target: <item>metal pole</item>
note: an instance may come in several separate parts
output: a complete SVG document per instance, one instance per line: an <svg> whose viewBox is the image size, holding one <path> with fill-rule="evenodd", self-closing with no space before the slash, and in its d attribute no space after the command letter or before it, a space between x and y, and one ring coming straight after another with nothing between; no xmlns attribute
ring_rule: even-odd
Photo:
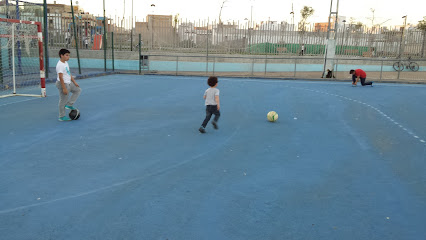
<svg viewBox="0 0 426 240"><path fill-rule="evenodd" d="M426 39L426 30L423 30L423 43L421 49L421 58L425 57L424 56L424 52Z"/></svg>
<svg viewBox="0 0 426 240"><path fill-rule="evenodd" d="M17 33L18 37L17 40L16 44L17 42L18 65L18 73L21 74L23 73L22 69L21 54L21 47L19 37L20 26L18 23L17 28ZM19 2L20 1L16 0L16 19L20 20L20 15Z"/></svg>
<svg viewBox="0 0 426 240"><path fill-rule="evenodd" d="M16 94L16 81L15 64L15 52L14 50L15 46L15 42L16 41L12 40L12 74L13 90L13 94ZM12 39L16 38L15 37L15 23L12 23Z"/></svg>
<svg viewBox="0 0 426 240"><path fill-rule="evenodd" d="M404 25L401 35L400 43L399 56L401 58L403 54L402 49L403 43L403 39L406 25L407 17L407 15L403 16L402 18L406 19L404 21ZM399 77L399 74L398 75Z"/></svg>
<svg viewBox="0 0 426 240"><path fill-rule="evenodd" d="M207 26L207 30L206 28L207 34L207 42L206 57L207 62L206 67L206 75L208 72L209 56L208 53L209 55L209 32L208 27L209 23L209 19L208 17Z"/></svg>
<svg viewBox="0 0 426 240"><path fill-rule="evenodd" d="M295 59L294 66L294 77L296 77L296 70L297 64L297 60L295 57L294 61Z"/></svg>
<svg viewBox="0 0 426 240"><path fill-rule="evenodd" d="M111 40L112 48L111 46L112 56L112 68L113 72L115 70L114 61L114 32L111 32Z"/></svg>
<svg viewBox="0 0 426 240"><path fill-rule="evenodd" d="M266 76L267 66L267 56L269 55L265 55L265 63L264 76Z"/></svg>
<svg viewBox="0 0 426 240"><path fill-rule="evenodd" d="M177 55L176 60L176 71L175 75L177 76L178 72L178 65L179 61L178 58L179 58Z"/></svg>
<svg viewBox="0 0 426 240"><path fill-rule="evenodd" d="M141 74L141 34L139 34L139 42L138 46L139 52L139 74Z"/></svg>
<svg viewBox="0 0 426 240"><path fill-rule="evenodd" d="M48 44L48 27L47 20L48 22L47 15L47 0L44 0L43 6L44 24L44 47L45 53L44 51L45 57L45 78L48 78L49 68L49 63Z"/></svg>
<svg viewBox="0 0 426 240"><path fill-rule="evenodd" d="M344 25L343 32L342 42L340 54L342 55L343 51L344 43L345 30L345 26L346 20L343 20Z"/></svg>
<svg viewBox="0 0 426 240"><path fill-rule="evenodd" d="M134 26L133 19L133 0L132 1L132 13L131 28L131 51L133 51L133 24Z"/></svg>
<svg viewBox="0 0 426 240"><path fill-rule="evenodd" d="M251 73L252 78L254 75L254 64L255 58L252 58L252 62Z"/></svg>
<svg viewBox="0 0 426 240"><path fill-rule="evenodd" d="M106 46L107 42L106 37L106 24L105 7L105 0L103 0L103 22L104 28L103 43L102 45L104 49L104 71L107 71L107 64L106 57L107 53L106 52Z"/></svg>
<svg viewBox="0 0 426 240"><path fill-rule="evenodd" d="M81 71L80 60L78 48L77 33L75 22L74 13L73 9L72 0L70 0L71 4L72 16L74 32L74 37L76 46L76 50L78 63L79 74L81 74Z"/></svg>
<svg viewBox="0 0 426 240"><path fill-rule="evenodd" d="M216 57L214 57L213 68L213 75L215 75L215 69Z"/></svg>
<svg viewBox="0 0 426 240"><path fill-rule="evenodd" d="M9 2L10 1L6 0L6 18L9 19Z"/></svg>

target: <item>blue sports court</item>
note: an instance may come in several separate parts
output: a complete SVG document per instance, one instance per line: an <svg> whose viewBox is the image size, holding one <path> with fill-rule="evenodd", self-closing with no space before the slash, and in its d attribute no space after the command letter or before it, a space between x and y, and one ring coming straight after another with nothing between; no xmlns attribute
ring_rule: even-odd
<svg viewBox="0 0 426 240"><path fill-rule="evenodd" d="M77 80L83 91L75 106L82 112L79 121L58 122L58 91L53 83L47 84L47 98L12 97L0 99L0 230L3 239L128 239L189 240L332 239L393 239L416 240L425 237L424 217L426 210L426 85L377 83L372 87L351 87L351 82L320 82L246 78L219 78L221 113L218 131L209 124L204 135L197 132L205 116L203 93L208 87L205 77L137 75L110 75L100 77ZM272 109L279 114L278 122L267 122L266 115Z"/></svg>

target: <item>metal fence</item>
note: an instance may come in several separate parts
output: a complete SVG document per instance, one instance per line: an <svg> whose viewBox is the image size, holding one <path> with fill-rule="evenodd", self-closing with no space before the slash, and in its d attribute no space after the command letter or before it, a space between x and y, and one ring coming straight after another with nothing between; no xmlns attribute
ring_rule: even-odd
<svg viewBox="0 0 426 240"><path fill-rule="evenodd" d="M223 59L234 56L240 57L249 55L255 61L264 61L258 58L264 58L270 61L280 61L271 57L277 57L299 59L294 57L301 55L304 46L303 57L312 57L318 61L323 62L327 33L320 29L316 29L314 25L308 26L302 30L298 29L295 25L284 22L267 21L255 23L247 21L222 23L207 20L189 21L161 15L148 15L147 19L135 19L112 16L106 18L107 30L103 28L105 18L77 12L74 17L75 25L71 13L50 12L44 13L42 4L34 4L21 1L17 6L10 1L10 6L0 5L0 13L10 18L43 22L43 16L46 14L48 32L47 49L55 52L61 48L70 48L71 51L78 46L79 50L89 52L89 58L105 59L108 69L114 69L114 55L130 59L134 54L138 55L138 51L147 56L164 55L168 56L172 55L181 56L194 54L198 56L204 56L208 59L207 64L214 59L220 59L218 55L223 55ZM336 59L354 58L358 61L370 59L385 66L396 58L404 59L409 56L417 60L425 58L426 32L413 28L402 29L381 27L372 29L358 26L353 24L344 24L339 26L336 32ZM104 32L107 32L106 43L102 41ZM55 58L56 52L48 55ZM98 68L104 68L103 64Z"/></svg>
<svg viewBox="0 0 426 240"><path fill-rule="evenodd" d="M263 56L216 56L212 55L208 57L201 55L156 55L144 55L143 61L141 61L142 73L148 74L189 75L207 76L211 75L233 77L250 77L292 79L308 79L317 80L322 79L322 71L324 62L324 58L312 57L299 57ZM344 58L340 57L333 59L335 62L335 70L329 80L346 80L350 79L349 70L360 68L364 69L368 74L368 78L372 80L386 82L426 83L426 60L411 60L419 65L419 69L412 70L407 67L399 71L395 70L394 64L400 61L389 59Z"/></svg>
<svg viewBox="0 0 426 240"><path fill-rule="evenodd" d="M148 15L147 19L134 19L115 16L107 16L107 33L114 32L114 48L119 51L137 50L138 44L142 45L144 51L159 52L204 53L270 55L299 55L301 51L301 46L304 45L304 54L312 56L323 55L325 50L327 32L324 28L315 28L315 25L306 26L302 31L294 25L285 22L267 21L255 23L245 22L233 22L223 23L205 20L191 21L173 18L173 16L153 15ZM343 56L386 57L411 56L415 58L425 58L426 32L415 28L394 28L382 27L370 28L362 27L352 24L343 24L338 27L336 34L336 55ZM76 46L76 41L81 48L98 49L96 37L104 34L103 17L76 12L74 17L77 37L74 36L74 27L71 13L47 12L48 28L48 47L65 47L72 48ZM43 4L20 1L18 7L10 1L9 6L0 6L0 13L4 17L43 22ZM142 41L138 43L138 34L142 34Z"/></svg>
<svg viewBox="0 0 426 240"><path fill-rule="evenodd" d="M157 52L171 52L217 54L290 55L299 55L301 51L301 46L304 45L304 54L312 56L324 55L327 33L316 30L312 25L309 31L298 31L292 26L285 23L279 25L275 22L259 23L254 28L244 24L237 23L224 25L213 22L201 21L195 22L183 21L171 22L171 15L169 21L161 20L157 23L154 18L139 22L142 28L130 29L125 27L131 20L116 19L110 19L108 30L115 33L114 48L118 51L137 50L138 44L138 34L142 35L141 45L144 51ZM426 32L414 28L404 30L400 29L376 28L378 29L356 28L351 26L339 28L336 34L336 55L343 56L386 57L411 56L415 58L421 58L425 57ZM73 36L69 36L69 32L73 35L72 26L49 25L49 45L55 47L67 45L67 39L73 39L68 46L75 46ZM84 27L89 24L80 19L76 22L79 45L84 46L88 41L88 48L93 48L95 36L103 33L102 27L89 25L89 29ZM61 19L61 16L49 16L49 22L53 19Z"/></svg>

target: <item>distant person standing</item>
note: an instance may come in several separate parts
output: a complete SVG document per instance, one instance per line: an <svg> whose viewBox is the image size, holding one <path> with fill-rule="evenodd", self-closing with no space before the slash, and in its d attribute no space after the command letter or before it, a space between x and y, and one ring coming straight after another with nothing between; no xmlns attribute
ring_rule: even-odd
<svg viewBox="0 0 426 240"><path fill-rule="evenodd" d="M300 54L299 52L299 56L303 56L304 54L305 47L304 44L302 44Z"/></svg>
<svg viewBox="0 0 426 240"><path fill-rule="evenodd" d="M373 82L365 82L367 76L365 72L361 69L358 69L354 70L350 70L350 72L348 73L352 74L352 82L353 80L352 86L357 86L357 83L360 78L361 81L361 85L363 86L367 85L371 85L372 87Z"/></svg>
<svg viewBox="0 0 426 240"><path fill-rule="evenodd" d="M65 31L65 35L66 47L68 48L71 42L71 35L69 31L69 29L66 33Z"/></svg>

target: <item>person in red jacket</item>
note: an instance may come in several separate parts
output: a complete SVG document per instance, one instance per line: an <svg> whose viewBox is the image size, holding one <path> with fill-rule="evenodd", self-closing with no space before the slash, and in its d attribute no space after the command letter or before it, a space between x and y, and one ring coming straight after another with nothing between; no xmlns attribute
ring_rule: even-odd
<svg viewBox="0 0 426 240"><path fill-rule="evenodd" d="M363 86L367 85L371 85L372 87L373 82L365 82L367 74L366 76L366 72L361 69L357 69L355 70L350 70L350 72L348 73L352 74L352 81L353 81L352 85L355 86L356 86L359 79L361 79L361 85Z"/></svg>

